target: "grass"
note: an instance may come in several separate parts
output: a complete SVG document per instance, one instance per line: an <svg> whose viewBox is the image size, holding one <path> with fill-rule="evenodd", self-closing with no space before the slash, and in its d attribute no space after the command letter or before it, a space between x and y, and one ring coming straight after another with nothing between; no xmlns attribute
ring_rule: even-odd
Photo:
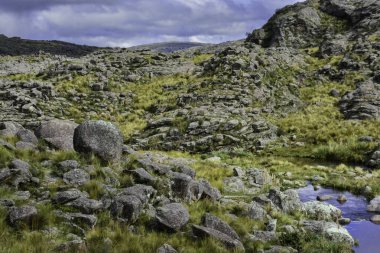
<svg viewBox="0 0 380 253"><path fill-rule="evenodd" d="M30 253L28 252L37 253L50 252L54 249L51 243L35 243L38 242L47 242L53 239L51 236L48 236L41 231L37 230L42 228L49 224L52 220L52 210L50 206L45 207L41 206L38 207L39 215L32 221L32 225L29 229L27 227L22 230L17 231L9 226L6 220L7 213L5 209L1 207L0 210L0 252L9 253Z"/></svg>
<svg viewBox="0 0 380 253"><path fill-rule="evenodd" d="M330 142L325 145L319 145L314 149L313 149L311 154L317 159L328 161L336 161L348 163L355 163L364 164L368 155L369 151L374 149L379 145L375 143L370 143L360 142L354 139L349 139L344 143Z"/></svg>
<svg viewBox="0 0 380 253"><path fill-rule="evenodd" d="M196 172L196 178L201 179L201 178L205 179L210 182L212 186L217 188L223 192L223 180L224 178L232 176L232 170L221 163L210 161L204 160L201 154L191 154L183 152L173 151L167 152L156 152L160 154L166 155L173 158L185 158L190 159L195 161L191 166Z"/></svg>
<svg viewBox="0 0 380 253"><path fill-rule="evenodd" d="M258 155L246 153L245 155L241 154L238 157L230 154L217 154L222 158L222 162L234 166L240 166L244 168L250 168L254 167L266 170L280 183L282 189L298 187L305 185L305 181L311 179L316 175L320 176L324 180L317 182L326 187L331 187L335 189L349 191L358 194L365 195L369 200L380 194L380 171L367 171L359 167L341 164L328 163L323 160L315 159L308 159L293 157L285 157ZM363 189L367 186L371 186L372 192L364 194ZM293 184L289 185L283 184L284 180L290 180ZM286 173L291 173L290 177L285 176Z"/></svg>
<svg viewBox="0 0 380 253"><path fill-rule="evenodd" d="M190 83L198 82L200 80L185 75L175 74L177 75L157 77L152 79L146 78L134 83L130 83L120 82L117 86L115 83L112 87L112 92L122 92L128 94L133 94L132 100L129 106L125 108L122 104L118 105L108 104L106 100L107 108L97 108L98 104L96 103L86 105L87 108L92 107L100 112L95 114L91 114L82 108L83 104L75 103L65 111L66 116L75 120L76 122L81 123L85 117L95 120L100 119L114 122L120 129L127 141L131 137L145 128L147 124L147 115L156 111L161 108L172 108L176 107L176 100L179 93L184 91ZM91 76L79 76L70 81L64 81L59 83L58 90L65 91L76 88L79 92L89 93L88 89L88 85L91 80ZM166 88L171 86L175 88L172 90ZM96 98L95 92L93 97Z"/></svg>
<svg viewBox="0 0 380 253"><path fill-rule="evenodd" d="M285 245L290 246L297 250L301 253L319 253L323 252L336 253L350 253L353 251L349 245L341 244L334 243L322 236L317 236L312 233L300 234L302 233L295 233L290 235L289 234L280 236L279 241L281 245Z"/></svg>
<svg viewBox="0 0 380 253"><path fill-rule="evenodd" d="M368 37L368 40L371 42L379 42L380 40L380 35L379 33L375 33L371 35Z"/></svg>
<svg viewBox="0 0 380 253"><path fill-rule="evenodd" d="M14 154L10 151L4 147L2 146L0 146L0 166L1 168L5 167L14 156Z"/></svg>
<svg viewBox="0 0 380 253"><path fill-rule="evenodd" d="M98 180L91 180L87 182L81 187L80 188L81 190L86 192L89 193L90 198L93 199L100 199L105 193L105 191L101 184Z"/></svg>
<svg viewBox="0 0 380 253"><path fill-rule="evenodd" d="M155 230L150 226L152 219L143 214L141 219L134 224L135 232L131 232L125 224L121 224L111 218L107 211L98 214L98 222L95 228L87 232L86 239L88 248L76 250L72 252L154 252L164 243L170 244L180 252L231 252L218 242L210 238L200 239L195 240L190 236L191 224L200 224L202 216L207 212L214 214L229 223L238 233L248 252L257 252L261 249L267 249L271 243L254 243L249 241L248 236L254 230L265 229L265 220L252 220L241 215L245 207L239 204L221 204L205 199L187 205L190 215L190 222L178 233L173 234ZM159 152L163 155L175 158L181 157L194 160L192 167L197 171L197 178L206 178L213 186L223 190L223 179L233 174L223 163L248 168L254 167L265 169L280 180L285 172L291 172L294 180L304 180L317 174L323 176L326 180L321 183L339 188L359 189L369 184L375 193L380 193L379 174L374 171L374 177L368 180L359 180L355 177L347 176L351 171L355 171L357 176L365 175L366 171L342 165L329 167L321 167L298 160L293 162L286 159L271 157L259 157L252 154L244 153L234 156L227 153L219 153L211 154L221 157L222 162L213 162L205 160L208 156L204 155L178 152ZM43 245L34 245L31 240L42 240L47 241L51 239L40 230L50 227L56 226L65 233L71 231L53 217L53 210L58 207L47 205L41 205L37 207L39 212L31 227L25 227L16 232L5 223L5 213L0 213L1 221L0 252L50 252L57 245L53 243L47 243ZM43 151L39 153L27 152L16 152L11 155L30 162L34 167L37 162L48 158L57 163L62 160L75 159L82 164L95 164L95 170L91 172L92 179L81 188L89 193L91 198L99 199L105 193L101 185L107 175L101 169L102 163L93 157L81 157L73 152L47 152ZM327 252L345 252L345 246L332 243L323 238L315 237L301 237L298 246L301 252L311 252L313 246L318 245ZM272 210L268 210L274 218L278 219L278 226L293 224L303 218L302 214L286 215ZM122 187L130 186L133 182L132 176L124 175L119 178ZM12 193L5 188L0 190L0 195L12 197ZM283 239L280 244L293 245L293 238ZM56 243L63 241L65 235L61 234L54 238ZM346 176L345 180L332 176L333 172ZM230 214L239 216L234 219ZM54 166L50 169L54 171Z"/></svg>
<svg viewBox="0 0 380 253"><path fill-rule="evenodd" d="M215 55L213 54L201 54L194 56L192 60L194 64L200 64L210 59Z"/></svg>
<svg viewBox="0 0 380 253"><path fill-rule="evenodd" d="M348 72L341 82L336 82L327 80L321 81L317 81L312 78L307 78L303 85L299 90L299 95L304 104L303 109L297 112L291 113L284 117L268 115L267 119L279 127L279 133L286 138L295 135L298 143L303 143L305 147L290 146L285 148L281 147L281 141L276 143L270 147L268 152L277 155L315 158L326 161L353 163L363 163L366 159L369 153L376 147L376 143L363 143L358 141L359 136L371 136L375 139L380 138L380 132L376 130L380 128L380 122L375 120L365 120L361 121L351 120L345 120L343 115L340 111L338 106L339 98L334 97L329 94L332 89L336 89L342 94L355 89L357 83L365 79L366 77L356 72ZM316 51L315 47L303 51L309 55L305 58L308 64L306 68L310 73L328 64L335 68L341 60L343 56L335 56L325 59L321 59L314 56ZM289 73L291 77L293 73Z"/></svg>
<svg viewBox="0 0 380 253"><path fill-rule="evenodd" d="M96 79L91 75L89 74L84 76L78 75L73 76L72 80L62 80L57 83L56 82L55 89L56 91L66 93L71 90L74 90L81 93L89 93L90 91L90 83L94 81Z"/></svg>

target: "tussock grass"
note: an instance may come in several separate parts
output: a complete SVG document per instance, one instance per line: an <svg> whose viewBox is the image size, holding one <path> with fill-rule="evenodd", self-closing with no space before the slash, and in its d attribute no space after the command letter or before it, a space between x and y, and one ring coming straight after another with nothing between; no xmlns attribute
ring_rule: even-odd
<svg viewBox="0 0 380 253"><path fill-rule="evenodd" d="M95 81L95 79L91 74L83 76L78 75L74 76L72 80L62 80L56 83L55 88L57 92L66 92L70 90L75 90L78 92L84 93L88 93L90 92L90 88L89 86L91 82Z"/></svg>
<svg viewBox="0 0 380 253"><path fill-rule="evenodd" d="M194 56L192 60L194 64L199 64L206 61L210 59L215 55L213 54L200 54L195 56Z"/></svg>

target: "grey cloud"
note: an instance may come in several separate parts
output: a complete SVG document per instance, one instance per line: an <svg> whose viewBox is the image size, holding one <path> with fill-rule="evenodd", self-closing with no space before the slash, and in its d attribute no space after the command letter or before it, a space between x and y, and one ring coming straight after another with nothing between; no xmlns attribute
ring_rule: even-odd
<svg viewBox="0 0 380 253"><path fill-rule="evenodd" d="M244 37L246 32L250 32L254 28L258 28L274 13L275 9L291 3L297 2L297 0L164 0L157 1L153 0L65 0L12 0L7 8L0 7L0 33L4 33L34 39L52 39L65 40L83 44L88 44L104 46L121 46L172 40L212 42L221 42L227 40L239 39ZM16 12L15 6L26 2L29 7L24 9L21 14ZM12 22L10 26L4 25L3 21Z"/></svg>
<svg viewBox="0 0 380 253"><path fill-rule="evenodd" d="M92 5L95 4L110 5L120 3L120 0L0 0L0 10L5 11L9 11L18 13L20 12L49 9L50 7L60 5L77 5L88 4Z"/></svg>

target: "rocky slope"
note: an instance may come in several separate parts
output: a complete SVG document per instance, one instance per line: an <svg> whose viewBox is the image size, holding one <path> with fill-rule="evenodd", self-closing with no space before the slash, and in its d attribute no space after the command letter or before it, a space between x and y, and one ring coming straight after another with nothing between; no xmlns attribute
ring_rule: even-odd
<svg viewBox="0 0 380 253"><path fill-rule="evenodd" d="M209 45L205 43L187 42L164 42L162 43L156 43L143 45L131 47L132 50L149 50L166 53L170 53L183 50L205 46Z"/></svg>
<svg viewBox="0 0 380 253"><path fill-rule="evenodd" d="M252 32L245 41L237 41L168 53L134 49L99 49L91 53L60 55L55 51L30 55L4 56L0 58L0 203L0 224L8 240L1 239L0 251L25 252L32 250L39 252L63 251L70 252L225 252L235 251L258 252L350 252L354 239L336 222L347 223L339 209L319 201L301 203L295 189L305 185L305 181L349 190L373 199L368 209L378 211L380 172L374 169L380 166L380 125L379 82L380 60L379 1L308 0L278 11L263 28ZM33 245L34 240L50 240L46 245ZM370 166L374 171L355 166ZM334 163L327 166L319 165L326 162Z"/></svg>

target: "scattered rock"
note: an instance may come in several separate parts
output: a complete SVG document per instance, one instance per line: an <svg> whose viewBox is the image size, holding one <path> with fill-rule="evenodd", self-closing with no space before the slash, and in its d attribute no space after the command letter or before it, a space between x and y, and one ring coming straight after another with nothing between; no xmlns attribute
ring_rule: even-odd
<svg viewBox="0 0 380 253"><path fill-rule="evenodd" d="M256 202L253 202L249 205L248 209L247 216L252 219L258 220L262 220L262 219L266 218L267 214L267 213L263 206Z"/></svg>
<svg viewBox="0 0 380 253"><path fill-rule="evenodd" d="M118 195L112 203L110 208L112 216L116 217L125 221L133 222L137 220L142 211L144 205L139 198L133 195Z"/></svg>
<svg viewBox="0 0 380 253"><path fill-rule="evenodd" d="M202 196L200 197L205 198L207 198L216 201L222 198L222 195L218 189L211 186L211 184L207 181L202 179L202 180L199 181L199 183L203 189Z"/></svg>
<svg viewBox="0 0 380 253"><path fill-rule="evenodd" d="M215 216L211 214L208 213L203 216L202 221L204 226L210 228L217 230L225 234L234 239L239 240L240 240L240 238L234 229L231 228L226 222Z"/></svg>
<svg viewBox="0 0 380 253"><path fill-rule="evenodd" d="M345 195L341 194L337 197L337 201L342 204L346 202L347 201L347 197Z"/></svg>
<svg viewBox="0 0 380 253"><path fill-rule="evenodd" d="M380 196L377 196L373 199L372 199L367 207L367 210L371 212L380 212Z"/></svg>
<svg viewBox="0 0 380 253"><path fill-rule="evenodd" d="M244 249L244 248L243 244L239 241L240 240L234 239L223 233L217 230L210 228L209 228L202 226L196 225L192 225L192 230L194 235L201 238L207 237L211 237L223 243L227 248Z"/></svg>
<svg viewBox="0 0 380 253"><path fill-rule="evenodd" d="M74 148L73 144L74 130L79 125L71 121L61 120L50 120L52 121L42 122L38 129L36 131L37 136L45 141L53 147L57 149L66 150L73 150Z"/></svg>
<svg viewBox="0 0 380 253"><path fill-rule="evenodd" d="M158 208L157 209L156 218L160 225L162 225L166 228L168 228L172 230L178 230L188 223L189 219L189 214L187 210L182 204L178 203L170 203Z"/></svg>
<svg viewBox="0 0 380 253"><path fill-rule="evenodd" d="M347 218L340 218L338 221L339 224L345 226L343 225L347 225L351 223L351 219Z"/></svg>
<svg viewBox="0 0 380 253"><path fill-rule="evenodd" d="M63 179L65 183L75 186L79 186L83 185L90 180L90 175L86 172L83 170L79 169L75 169L68 172L67 172L63 175Z"/></svg>
<svg viewBox="0 0 380 253"><path fill-rule="evenodd" d="M320 201L325 201L333 199L333 196L327 195L319 195L318 197L317 195L317 200Z"/></svg>
<svg viewBox="0 0 380 253"><path fill-rule="evenodd" d="M269 231L254 231L254 233L248 237L251 239L249 240L256 241L254 242L258 241L266 243L267 242L273 241L277 239L277 236L275 232Z"/></svg>
<svg viewBox="0 0 380 253"><path fill-rule="evenodd" d="M370 219L373 223L380 224L380 215L373 215Z"/></svg>
<svg viewBox="0 0 380 253"><path fill-rule="evenodd" d="M352 237L346 229L337 224L333 222L319 221L304 221L301 225L307 230L313 233L326 236L326 237L335 242L346 243L353 245L354 241Z"/></svg>
<svg viewBox="0 0 380 253"><path fill-rule="evenodd" d="M10 224L10 225L15 226L19 226L17 225L24 224L31 225L32 220L37 214L37 210L34 206L30 206L26 205L28 206L15 207L11 207L8 213L8 217L7 217Z"/></svg>
<svg viewBox="0 0 380 253"><path fill-rule="evenodd" d="M38 143L38 139L37 138L32 131L28 130L23 128L18 131L16 135L22 142L31 143L35 145L39 144Z"/></svg>
<svg viewBox="0 0 380 253"><path fill-rule="evenodd" d="M80 197L72 201L65 205L68 205L78 209L83 213L86 214L92 214L102 209L103 207L103 205L101 201L90 199L86 197Z"/></svg>
<svg viewBox="0 0 380 253"><path fill-rule="evenodd" d="M56 204L64 204L75 200L81 197L88 197L88 196L77 189L70 189L70 190L58 192L55 195L52 199L52 202Z"/></svg>
<svg viewBox="0 0 380 253"><path fill-rule="evenodd" d="M284 192L282 192L276 189L271 189L269 192L268 199L270 199L274 205L278 207L278 208L286 213L290 213L300 211L304 210L303 209L303 205L299 198L299 196L296 190L289 189Z"/></svg>
<svg viewBox="0 0 380 253"><path fill-rule="evenodd" d="M58 165L59 169L63 171L69 171L77 169L81 166L79 164L76 160L67 160L60 162Z"/></svg>
<svg viewBox="0 0 380 253"><path fill-rule="evenodd" d="M329 204L320 202L318 201L310 201L305 203L304 204L304 208L307 215L313 219L317 220L334 221L338 220L338 218L340 218L342 214L341 210Z"/></svg>
<svg viewBox="0 0 380 253"><path fill-rule="evenodd" d="M173 172L172 174L171 172L172 188L173 192L177 193L180 197L187 201L195 201L199 200L202 196L203 192L203 184L200 184L198 181L194 180L189 176L185 174L181 173Z"/></svg>
<svg viewBox="0 0 380 253"><path fill-rule="evenodd" d="M2 136L9 137L16 136L17 132L21 129L23 129L23 128L20 124L13 122L0 122L0 135Z"/></svg>
<svg viewBox="0 0 380 253"><path fill-rule="evenodd" d="M145 170L143 168L139 168L135 170L127 170L126 172L131 174L135 177L136 181L136 182L144 184L142 183L145 183L150 184L154 182L155 180L156 179Z"/></svg>
<svg viewBox="0 0 380 253"><path fill-rule="evenodd" d="M177 253L177 252L172 246L168 244L165 244L161 246L161 247L157 249L156 253Z"/></svg>

